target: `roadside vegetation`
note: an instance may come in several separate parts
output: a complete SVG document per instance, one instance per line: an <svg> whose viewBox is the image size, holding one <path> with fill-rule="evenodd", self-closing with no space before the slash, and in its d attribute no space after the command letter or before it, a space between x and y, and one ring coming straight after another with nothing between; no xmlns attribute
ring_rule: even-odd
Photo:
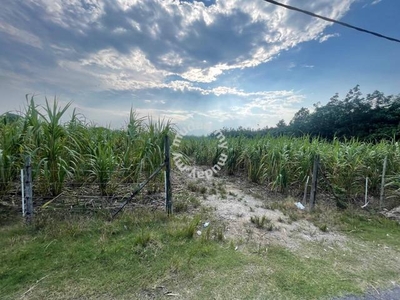
<svg viewBox="0 0 400 300"><path fill-rule="evenodd" d="M10 201L8 196L13 187L13 183L18 182L19 170L23 168L26 155L31 156L35 195L58 196L68 184L78 186L83 183L92 183L97 184L101 195L111 195L115 192L113 183L118 182L136 183L148 176L164 161L163 147L165 134L172 134L173 130L170 122L166 120L156 120L140 118L132 111L124 129L116 130L92 125L74 111L68 120L67 111L70 105L60 106L57 100L47 101L44 107L36 105L33 97L28 100L26 109L22 115L6 114L0 117L0 194L5 202ZM162 176L158 176L154 182L162 182Z"/></svg>
<svg viewBox="0 0 400 300"><path fill-rule="evenodd" d="M149 299L173 296L179 299L228 298L234 294L240 299L268 298L279 299L321 299L346 293L359 293L371 284L387 286L387 282L400 280L397 262L388 251L400 251L400 229L398 224L378 217L346 214L338 215L343 232L356 239L342 247L336 246L328 248L320 243L304 243L301 255L276 245L245 244L239 252L235 240L221 239L218 224L211 223L206 229L203 225L211 217L210 212L200 212L194 215L180 214L168 218L164 212L140 210L133 212L128 211L111 223L101 217L72 216L48 214L37 216L34 225L30 227L17 223L0 227L0 261L0 299L38 299L50 297L54 299Z"/></svg>
<svg viewBox="0 0 400 300"><path fill-rule="evenodd" d="M228 138L227 160L224 167L228 174L235 175L245 174L249 181L268 186L270 190L293 195L301 195L308 178L312 177L313 160L316 155L320 155L320 170L319 191L331 195L336 199L338 206L342 207L362 201L365 193L365 181L368 176L369 188L369 195L379 198L384 158L387 157L386 182L386 194L388 199L399 199L400 177L400 142L382 140L380 143L364 142L353 139L346 141L335 140L330 142L317 138L306 136L299 138L284 136L277 137L267 136L253 138L240 137ZM218 159L218 140L209 137L193 138L181 141L181 150L187 155L194 153L195 164L212 166Z"/></svg>
<svg viewBox="0 0 400 300"><path fill-rule="evenodd" d="M135 183L140 182L155 170L163 161L163 138L165 134L174 135L174 128L168 120L141 119L132 110L126 127L120 130L112 130L107 128L92 126L74 111L69 120L65 121L69 104L64 107L59 106L56 99L39 108L31 97L22 116L7 114L0 117L0 193L3 197L3 204L8 201L10 193L19 176L19 171L24 165L25 155L31 155L36 195L58 196L68 184L78 186L83 183L97 184L100 195L114 195L116 183ZM379 197L383 162L387 156L386 185L386 199L398 199L400 188L400 143L394 140L382 140L378 142L368 142L355 139L327 141L321 138L308 136L298 137L283 136L275 137L271 135L250 137L240 136L227 138L227 159L223 170L231 175L244 173L249 180L267 186L270 190L297 196L303 192L307 177L311 178L314 157L319 154L321 158L319 191L333 196L341 208L363 199L365 188L365 181L368 176L369 195ZM212 135L207 137L185 138L177 149L195 164L213 166L218 162L223 149L218 147L219 140ZM154 190L162 186L162 175L156 177Z"/></svg>

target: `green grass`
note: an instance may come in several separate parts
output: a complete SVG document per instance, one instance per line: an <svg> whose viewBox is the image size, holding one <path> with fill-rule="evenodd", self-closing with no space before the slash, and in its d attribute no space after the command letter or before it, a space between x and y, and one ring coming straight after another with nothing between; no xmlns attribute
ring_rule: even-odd
<svg viewBox="0 0 400 300"><path fill-rule="evenodd" d="M187 191L182 191L184 192L177 193L175 196L173 207L174 212L179 213L187 212L191 209L196 209L200 207L201 206L201 202L200 201L195 195L191 194Z"/></svg>
<svg viewBox="0 0 400 300"><path fill-rule="evenodd" d="M290 298L307 299L317 299L330 294L337 294L344 290L351 292L359 292L352 282L348 282L343 280L342 276L332 271L332 262L322 259L314 259L300 258L289 251L278 247L270 247L264 257L273 262L275 272L271 278L274 285L286 295Z"/></svg>
<svg viewBox="0 0 400 300"><path fill-rule="evenodd" d="M370 241L379 244L383 244L392 246L398 250L400 250L400 224L392 220L379 216L366 213L362 214L349 211L340 216L340 222L342 225L342 229L352 235L364 241Z"/></svg>
<svg viewBox="0 0 400 300"><path fill-rule="evenodd" d="M310 214L308 213L298 216L298 218L305 218L311 222L322 231L330 231L331 229L342 232L353 238L356 238L362 241L391 246L395 249L400 251L400 224L383 216L378 214L374 211L367 211L354 207L349 208L345 211L339 210L331 206L325 205L318 205L314 212Z"/></svg>
<svg viewBox="0 0 400 300"><path fill-rule="evenodd" d="M2 227L0 241L2 248L0 254L1 265L0 270L0 299L14 299L27 290L38 280L46 276L40 283L40 288L54 292L69 294L71 289L76 289L77 295L110 293L115 297L129 292L140 293L142 289L151 288L155 283L175 277L192 278L198 271L206 271L210 264L214 264L219 261L218 257L225 256L230 257L228 263L223 259L221 267L228 265L234 267L244 261L240 254L223 247L213 240L205 242L193 237L200 219L194 219L175 217L168 219L162 214L149 214L141 211L141 214L124 215L120 220L110 223L99 220L84 219L56 222L49 219L41 223L40 228L32 229L19 225Z"/></svg>
<svg viewBox="0 0 400 300"><path fill-rule="evenodd" d="M360 258L376 254L379 250L366 247L342 249L335 247L331 252L325 252L320 244L307 244L303 248L309 255L297 254L278 246L247 244L242 251L235 251L235 241L224 241L224 227L214 221L205 229L200 225L207 216L201 215L192 217L185 215L168 217L162 212L137 211L123 214L120 218L111 223L99 218L70 217L60 220L53 217L38 217L33 229L20 224L13 224L0 227L0 299L19 299L26 291L29 299L51 298L56 299L130 299L163 298L166 290L179 295L179 299L273 299L317 299L347 293L359 293L370 283L400 279L396 265L391 268L379 262L367 264ZM365 241L385 242L393 246L399 246L400 235L398 226L392 222L351 216L343 214L343 225L350 234ZM197 230L203 231L201 237L196 234Z"/></svg>

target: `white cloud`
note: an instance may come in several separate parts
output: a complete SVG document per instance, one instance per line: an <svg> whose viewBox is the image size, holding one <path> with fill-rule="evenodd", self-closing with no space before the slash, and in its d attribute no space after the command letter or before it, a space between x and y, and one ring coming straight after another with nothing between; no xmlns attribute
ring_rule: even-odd
<svg viewBox="0 0 400 300"><path fill-rule="evenodd" d="M87 117L87 118L95 123L103 126L107 125L111 125L111 127L117 127L122 126L126 123L123 123L129 120L130 107L121 107L117 108L113 107L95 108L80 104L73 103L73 107L77 108L77 112L81 113ZM188 111L182 110L162 109L140 108L135 108L135 110L141 117L145 117L150 116L153 118L164 118L173 122L183 122L192 118L194 113ZM104 118L105 114L107 116L107 120L108 124L104 124Z"/></svg>
<svg viewBox="0 0 400 300"><path fill-rule="evenodd" d="M79 96L112 91L131 93L136 97L143 96L141 103L151 106L158 105L164 109L151 109L139 108L143 114L167 115L176 120L198 117L211 118L217 122L232 120L248 121L260 117L265 124L290 116L294 111L295 104L303 100L304 96L292 91L248 91L240 86L219 84L218 80L229 72L257 67L272 60L288 49L300 49L301 43L313 40L325 41L339 34L322 34L330 23L257 0L242 1L236 0L220 0L209 6L200 1L150 0L146 1L132 0L28 0L24 1L8 1L9 8L0 12L0 30L12 39L44 50L35 54L20 52L18 57L30 57L25 61L13 61L14 69L8 64L0 65L1 74L14 74L29 87L34 86L58 87ZM350 5L357 0L326 0L304 1L287 0L287 4L293 4L331 18L339 19L350 9ZM201 100L208 96L208 102L218 99L236 98L238 103L229 107L211 105L193 113L171 109L174 96L181 95L189 91ZM111 109L111 115L127 114L125 110ZM160 100L161 90L169 94L169 98ZM99 114L107 113L107 109L97 107ZM311 64L296 67L314 68ZM15 74L21 69L26 73ZM210 83L211 87L205 87L205 83Z"/></svg>
<svg viewBox="0 0 400 300"><path fill-rule="evenodd" d="M374 0L371 4L371 5L375 5L383 1L381 0Z"/></svg>
<svg viewBox="0 0 400 300"><path fill-rule="evenodd" d="M254 67L269 61L284 50L294 47L302 42L318 39L323 42L339 34L320 35L330 23L260 1L254 0L245 2L237 0L217 1L214 5L206 6L201 1L183 2L168 0L150 0L145 2L134 0L119 0L115 2L106 2L102 0L30 0L30 6L39 5L47 11L44 18L75 33L92 38L89 34L94 30L107 32L108 45L93 53L89 53L82 61L82 67L101 66L106 68L97 70L99 79L113 82L120 81L125 88L142 86L142 84L129 84L129 80L137 81L136 76L138 71L148 74L157 74L157 81L172 73L192 82L212 82L229 70ZM353 0L320 0L303 3L301 7L332 18L340 18L348 11ZM113 40L119 38L118 43L126 43L124 47L130 47L131 54L122 53L113 47ZM145 35L147 40L143 43L134 42L135 37L143 39ZM153 78L147 82L149 88L154 87ZM123 73L119 72L126 62L127 67ZM154 46L149 42L154 40Z"/></svg>
<svg viewBox="0 0 400 300"><path fill-rule="evenodd" d="M126 90L134 90L148 88L157 88L166 86L163 82L165 77L171 73L158 69L146 58L144 53L139 49L134 49L129 53L124 55L119 53L113 49L105 49L91 55L87 58L81 60L79 65L75 67L83 71L87 71L92 76L99 79L102 83L103 88L107 89Z"/></svg>
<svg viewBox="0 0 400 300"><path fill-rule="evenodd" d="M297 66L296 63L292 62L290 62L287 69L290 71L296 67Z"/></svg>
<svg viewBox="0 0 400 300"><path fill-rule="evenodd" d="M217 78L217 77L230 68L232 69L232 67L229 67L225 64L219 64L214 66L202 69L200 68L191 68L187 71L181 74L182 78L195 82L212 82L218 79Z"/></svg>
<svg viewBox="0 0 400 300"><path fill-rule="evenodd" d="M38 6L44 9L47 14L43 17L54 23L66 28L75 30L83 35L84 30L93 25L104 13L104 2L101 0L33 0L27 0L27 3L32 7Z"/></svg>
<svg viewBox="0 0 400 300"><path fill-rule="evenodd" d="M197 92L203 95L216 95L214 96L229 95L243 97L245 98L260 97L268 99L272 99L289 97L294 95L294 91L288 91L284 90L278 91L269 91L247 92L243 91L245 90L238 89L234 87L220 86L208 89L203 88L196 86L189 82L185 81L173 81L168 84L163 85L163 87L170 88L176 91L182 91L180 92L188 91Z"/></svg>
<svg viewBox="0 0 400 300"><path fill-rule="evenodd" d="M384 0L373 0L372 2L364 4L362 8L367 8L365 7L373 6L377 4L378 4Z"/></svg>
<svg viewBox="0 0 400 300"><path fill-rule="evenodd" d="M327 41L328 39L336 37L339 37L340 35L339 33L335 33L333 34L329 34L323 35L319 38L319 42L322 43Z"/></svg>
<svg viewBox="0 0 400 300"><path fill-rule="evenodd" d="M166 104L166 101L164 100L144 100L145 103L149 103L160 104Z"/></svg>
<svg viewBox="0 0 400 300"><path fill-rule="evenodd" d="M34 34L22 29L19 29L9 24L0 21L0 32L3 32L9 35L13 40L24 43L37 48L42 48L42 42L39 37Z"/></svg>
<svg viewBox="0 0 400 300"><path fill-rule="evenodd" d="M275 125L282 117L288 122L298 109L298 104L304 101L305 96L297 92L288 90L268 91L247 92L233 88L223 86L207 89L193 86L191 82L173 81L169 86L175 86L177 92L186 92L187 91L196 92L204 97L212 96L217 97L227 96L236 97L235 105L227 103L226 101L217 101L200 109L196 109L188 107L176 109L172 108L173 101L169 100L150 99L142 100L144 104L151 107L139 107L134 109L142 116L150 115L154 117L166 118L171 120L178 125L187 124L187 122L203 122L207 120L214 123L214 129L221 128L221 124L229 122L232 124L249 124L256 120L261 127ZM125 120L128 116L129 109L131 104L129 102L117 106L118 108L111 104L104 104L96 108L89 107L79 103L77 105L78 109L90 119L103 125L104 114L106 115L107 122L111 122L114 127L121 124L121 120Z"/></svg>

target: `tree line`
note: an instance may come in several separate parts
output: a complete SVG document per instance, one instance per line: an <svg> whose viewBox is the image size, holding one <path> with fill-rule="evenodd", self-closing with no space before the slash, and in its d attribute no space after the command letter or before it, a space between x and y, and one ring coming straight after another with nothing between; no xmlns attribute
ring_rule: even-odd
<svg viewBox="0 0 400 300"><path fill-rule="evenodd" d="M378 141L383 139L390 140L400 140L400 95L391 95L387 96L379 90L365 96L361 93L359 85L349 90L344 99L340 99L338 92L333 96L326 105L316 103L313 110L303 107L296 113L291 121L287 125L283 119L277 123L275 127L265 128L256 130L249 128L240 127L236 129L232 128L223 128L223 132L225 136L240 136L253 137L267 135L277 136L288 135L297 137L307 135L315 137L316 136L329 140L333 140L334 138L343 139L357 138L361 140L374 141Z"/></svg>

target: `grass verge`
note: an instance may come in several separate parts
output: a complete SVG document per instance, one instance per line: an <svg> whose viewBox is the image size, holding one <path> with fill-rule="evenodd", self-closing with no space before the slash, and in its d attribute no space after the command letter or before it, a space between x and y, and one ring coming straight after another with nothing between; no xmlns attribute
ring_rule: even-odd
<svg viewBox="0 0 400 300"><path fill-rule="evenodd" d="M177 299L323 299L340 294L361 292L366 283L381 280L399 280L397 269L391 269L384 266L366 265L355 248L344 250L336 248L330 252L305 257L278 246L257 246L257 251L236 251L235 241L225 242L219 233L219 224L212 224L206 228L202 228L203 215L192 217L181 215L168 218L163 212L136 211L123 214L120 218L111 223L99 217L86 218L76 217L62 220L44 216L36 220L35 226L29 228L21 224L6 225L0 228L0 299L14 299L18 298L35 299L49 298L56 299L162 299L171 294ZM386 241L387 231L382 228L393 228L389 235L394 234L390 245L397 246L400 239L398 228L391 223L381 223L362 218L355 219L345 214L342 219L349 233L365 240ZM311 253L323 249L318 245L309 245ZM368 248L363 249L366 253L375 254ZM213 234L211 226L216 226ZM200 229L203 235L196 234ZM358 274L362 267L363 274ZM253 245L247 245L249 250Z"/></svg>

